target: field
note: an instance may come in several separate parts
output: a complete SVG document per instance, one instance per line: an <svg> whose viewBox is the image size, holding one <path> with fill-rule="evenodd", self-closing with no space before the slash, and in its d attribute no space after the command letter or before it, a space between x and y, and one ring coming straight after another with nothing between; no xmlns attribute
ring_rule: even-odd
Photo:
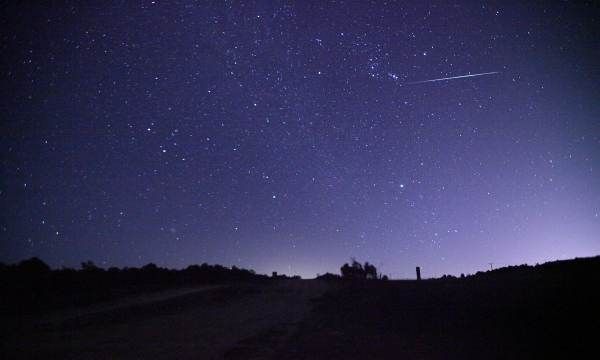
<svg viewBox="0 0 600 360"><path fill-rule="evenodd" d="M221 284L173 289L137 295L91 305L18 317L3 332L4 358L43 358L104 359L108 358L203 359L497 359L579 358L593 350L600 327L598 284L598 258L531 267L508 268L468 277L413 281L275 280Z"/></svg>

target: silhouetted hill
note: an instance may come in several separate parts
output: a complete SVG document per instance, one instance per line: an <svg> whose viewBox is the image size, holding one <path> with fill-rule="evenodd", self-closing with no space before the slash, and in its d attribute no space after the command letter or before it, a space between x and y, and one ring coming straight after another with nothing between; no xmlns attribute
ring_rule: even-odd
<svg viewBox="0 0 600 360"><path fill-rule="evenodd" d="M565 278L571 279L600 273L600 256L595 257L579 258L547 262L542 264L538 264L534 266L523 264L525 265L509 266L483 272L478 272L473 275L466 278L486 278L490 279L517 280L521 278L541 279L550 278L556 281Z"/></svg>
<svg viewBox="0 0 600 360"><path fill-rule="evenodd" d="M318 280L333 281L338 281L342 279L340 275L328 273L324 273L326 274L319 275L315 278Z"/></svg>

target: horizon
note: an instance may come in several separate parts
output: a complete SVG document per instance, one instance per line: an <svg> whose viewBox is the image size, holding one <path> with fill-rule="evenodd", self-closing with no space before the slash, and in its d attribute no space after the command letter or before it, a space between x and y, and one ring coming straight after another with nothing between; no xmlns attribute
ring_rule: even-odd
<svg viewBox="0 0 600 360"><path fill-rule="evenodd" d="M508 264L494 264L493 268L481 269L470 272L465 272L457 274L446 273L440 274L434 274L430 276L422 276L423 280L432 279L436 279L445 275L449 275L459 277L463 275L467 276L474 275L479 272L487 272L515 266L537 266L555 262L595 258L600 256L599 254L580 257L547 260L542 262L530 263ZM160 265L154 262L150 262L137 266L118 266L107 264L102 265L93 262L99 268L105 270L115 267L121 270L128 268L134 268L139 269L146 265L153 264L162 269L180 271L192 266L199 266L205 264L212 266L223 266L224 268L231 269L237 265L231 265L212 263L192 263L183 267L175 268ZM339 268L335 271L329 271L318 273L312 276L307 277L297 273L283 273L275 270L263 272L256 271L252 268L243 268L237 267L243 270L254 271L258 275L271 277L272 273L275 272L279 275L284 275L290 277L298 275L304 280L311 280L315 279L319 276L327 274L342 275ZM41 257L34 256L30 258L24 259L11 263L0 263L6 265L16 265L22 261L29 260L33 258L37 258L50 266L52 271L67 269L81 270L82 261L76 266L69 266L65 265L57 266L53 266L47 263ZM387 275L390 280L414 280L415 276L413 268L413 276L401 277L395 277L380 271L382 270L377 267L378 275ZM340 266L350 262L346 262ZM424 269L420 267L421 271Z"/></svg>

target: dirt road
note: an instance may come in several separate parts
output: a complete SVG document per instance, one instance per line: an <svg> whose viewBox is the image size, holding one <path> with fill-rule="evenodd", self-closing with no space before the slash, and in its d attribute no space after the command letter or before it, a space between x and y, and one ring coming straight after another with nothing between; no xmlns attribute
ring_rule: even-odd
<svg viewBox="0 0 600 360"><path fill-rule="evenodd" d="M252 358L267 356L280 346L293 331L296 324L303 319L311 308L311 299L318 297L327 289L327 283L311 280L296 281L280 281L262 284L247 284L180 290L83 309L73 310L24 325L5 341L8 358L106 359L110 358L129 359L221 359ZM262 343L255 340L263 336L270 341Z"/></svg>

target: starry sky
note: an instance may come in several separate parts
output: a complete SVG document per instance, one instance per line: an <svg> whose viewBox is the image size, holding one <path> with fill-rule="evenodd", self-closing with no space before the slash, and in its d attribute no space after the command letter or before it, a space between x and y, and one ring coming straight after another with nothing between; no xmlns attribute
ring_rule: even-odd
<svg viewBox="0 0 600 360"><path fill-rule="evenodd" d="M301 1L293 2L105 1L101 2L64 2L57 6L6 3L1 20L1 88L0 261L10 263L36 255L54 267L75 267L88 258L101 266L139 266L149 263L176 268L204 262L313 277L318 273L335 272L351 257L370 262L394 278L414 277L414 267L420 264L424 277L471 272L501 266L600 254L600 8L592 2L465 2ZM432 82L421 81L489 72L494 74Z"/></svg>

